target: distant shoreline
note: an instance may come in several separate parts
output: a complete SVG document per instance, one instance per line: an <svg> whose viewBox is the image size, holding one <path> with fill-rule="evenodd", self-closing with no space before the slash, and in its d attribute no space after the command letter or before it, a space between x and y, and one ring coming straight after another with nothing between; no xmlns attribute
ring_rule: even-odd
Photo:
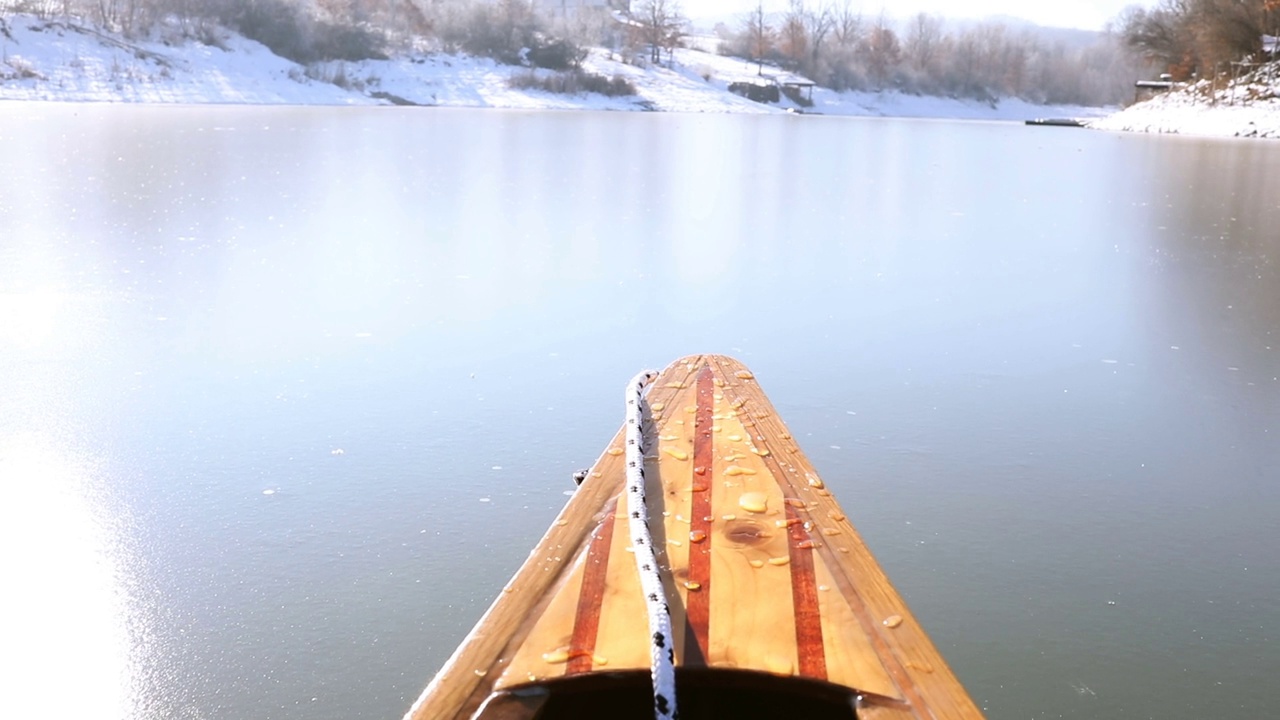
<svg viewBox="0 0 1280 720"><path fill-rule="evenodd" d="M401 55L382 60L332 61L300 64L279 56L261 44L222 28L211 45L183 36L135 40L68 21L13 14L0 19L0 100L188 105L369 106L385 105L543 110L586 110L695 113L810 113L816 115L1020 121L1055 118L1078 120L1091 129L1220 137L1280 138L1280 61L1222 89L1203 81L1124 109L1036 104L1013 97L987 101L894 92L838 91L813 86L810 107L782 94L776 103L755 102L729 90L762 81L757 64L696 49L675 49L670 66L628 64L601 48L588 49L578 72L591 85L624 89L610 94L571 91L584 83L565 82L556 72L502 64L486 57L438 53ZM786 72L766 64L764 70L781 78ZM696 37L704 48L713 39Z"/></svg>
<svg viewBox="0 0 1280 720"><path fill-rule="evenodd" d="M228 31L216 47L192 41L130 40L19 15L8 17L8 37L0 36L0 101L98 102L201 105L404 105L520 109L639 111L757 114L807 112L824 115L1024 121L1040 117L1097 118L1115 109L1038 104L1010 97L994 101L912 95L898 92L839 92L815 87L809 109L784 97L776 104L762 104L728 91L730 83L759 80L756 64L693 49L676 49L673 67L627 65L600 48L591 50L581 64L584 71L605 78L621 78L634 87L634 95L608 97L595 93L563 94L516 87L516 75L548 76L555 73L501 64L487 58L444 54L403 55L385 60L337 61L301 65L276 55L260 44Z"/></svg>

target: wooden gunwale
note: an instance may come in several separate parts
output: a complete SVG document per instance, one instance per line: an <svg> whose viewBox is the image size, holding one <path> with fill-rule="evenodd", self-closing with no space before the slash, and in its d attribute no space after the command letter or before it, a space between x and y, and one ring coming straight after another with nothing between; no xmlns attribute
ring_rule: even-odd
<svg viewBox="0 0 1280 720"><path fill-rule="evenodd" d="M661 472L647 472L655 540L668 550L668 599L676 626L677 663L681 668L733 667L832 683L863 694L858 717L967 720L983 717L908 609L744 365L729 358L711 355L682 358L664 370L648 393L654 411L648 463ZM533 717L538 702L506 694L521 688L572 682L571 677L616 673L642 667L644 632L632 644L627 636L643 625L643 604L628 591L634 569L624 534L613 527L627 509L618 507L624 484L621 429L528 559L406 715L406 720L460 720L473 717L490 696L498 699L483 717ZM767 511L755 512L759 497L767 497ZM597 641L604 643L607 657L597 655ZM793 636L779 637L781 627L790 627Z"/></svg>

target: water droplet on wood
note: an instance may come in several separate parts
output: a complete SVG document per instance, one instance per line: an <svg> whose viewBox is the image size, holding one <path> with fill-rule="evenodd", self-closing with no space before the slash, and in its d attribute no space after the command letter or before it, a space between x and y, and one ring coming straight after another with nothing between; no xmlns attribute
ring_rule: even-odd
<svg viewBox="0 0 1280 720"><path fill-rule="evenodd" d="M767 509L767 496L762 492L750 492L742 494L739 498L738 503L740 507L750 512L757 513L764 513Z"/></svg>
<svg viewBox="0 0 1280 720"><path fill-rule="evenodd" d="M542 654L542 659L549 664L561 664L567 662L570 658L570 654L567 648L561 648Z"/></svg>

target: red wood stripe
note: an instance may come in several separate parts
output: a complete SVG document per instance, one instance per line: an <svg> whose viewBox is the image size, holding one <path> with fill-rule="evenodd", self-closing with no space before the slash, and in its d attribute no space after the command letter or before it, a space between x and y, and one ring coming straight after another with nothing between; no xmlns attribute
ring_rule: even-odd
<svg viewBox="0 0 1280 720"><path fill-rule="evenodd" d="M832 569L835 581L858 621L865 635L870 641L883 666L903 694L903 698L909 706L928 712L926 704L914 680L906 670L901 661L882 635L880 626L871 616L862 596L829 546L823 546L815 550L798 550L793 539L791 554L793 566L797 552L819 552L828 558L828 567ZM796 487L771 454L762 458L773 476L778 479L784 493L792 497L796 496ZM779 422L770 434L775 435L786 429ZM793 585L793 600L800 595ZM799 641L800 624L797 619L797 636ZM809 557L811 575L813 558ZM787 513L790 518L793 512L789 507ZM818 630L820 636L821 628L819 623ZM817 608L815 599L815 613Z"/></svg>
<svg viewBox="0 0 1280 720"><path fill-rule="evenodd" d="M711 584L712 504L712 473L714 457L713 434L712 430L715 392L712 368L705 364L696 379L696 410L695 414L690 521L690 539L701 536L701 542L689 542L688 581L699 586L697 590L689 590L687 594L686 609L689 626L697 647L690 647L687 634L685 656L686 662L695 657L705 658L708 647Z"/></svg>
<svg viewBox="0 0 1280 720"><path fill-rule="evenodd" d="M789 504L785 506L789 532L791 580L793 599L796 642L800 676L823 680L827 679L824 644L813 557L813 542L797 514L795 508Z"/></svg>
<svg viewBox="0 0 1280 720"><path fill-rule="evenodd" d="M590 672L593 665L593 656L596 642L617 506L616 502L608 508L606 517L590 541L576 611L570 646L571 657L566 664L565 676Z"/></svg>

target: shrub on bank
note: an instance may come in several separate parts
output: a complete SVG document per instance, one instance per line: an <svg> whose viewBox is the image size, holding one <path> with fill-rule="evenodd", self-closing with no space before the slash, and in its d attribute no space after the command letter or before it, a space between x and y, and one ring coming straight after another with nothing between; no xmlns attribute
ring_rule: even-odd
<svg viewBox="0 0 1280 720"><path fill-rule="evenodd" d="M508 82L509 86L516 89L535 89L557 94L568 95L586 93L594 93L610 97L630 96L636 94L636 88L631 82L619 75L608 77L578 69L541 75L531 71L515 75Z"/></svg>
<svg viewBox="0 0 1280 720"><path fill-rule="evenodd" d="M280 56L303 64L326 60L341 60L386 59L383 52L384 40L383 35L358 26L337 25L318 20L297 5L281 0L254 0L250 2L215 6L226 14L219 19L245 36L261 43Z"/></svg>
<svg viewBox="0 0 1280 720"><path fill-rule="evenodd" d="M536 67L554 70L568 70L576 67L587 56L587 51L567 40L555 38L537 38L527 50L525 56L530 65Z"/></svg>

